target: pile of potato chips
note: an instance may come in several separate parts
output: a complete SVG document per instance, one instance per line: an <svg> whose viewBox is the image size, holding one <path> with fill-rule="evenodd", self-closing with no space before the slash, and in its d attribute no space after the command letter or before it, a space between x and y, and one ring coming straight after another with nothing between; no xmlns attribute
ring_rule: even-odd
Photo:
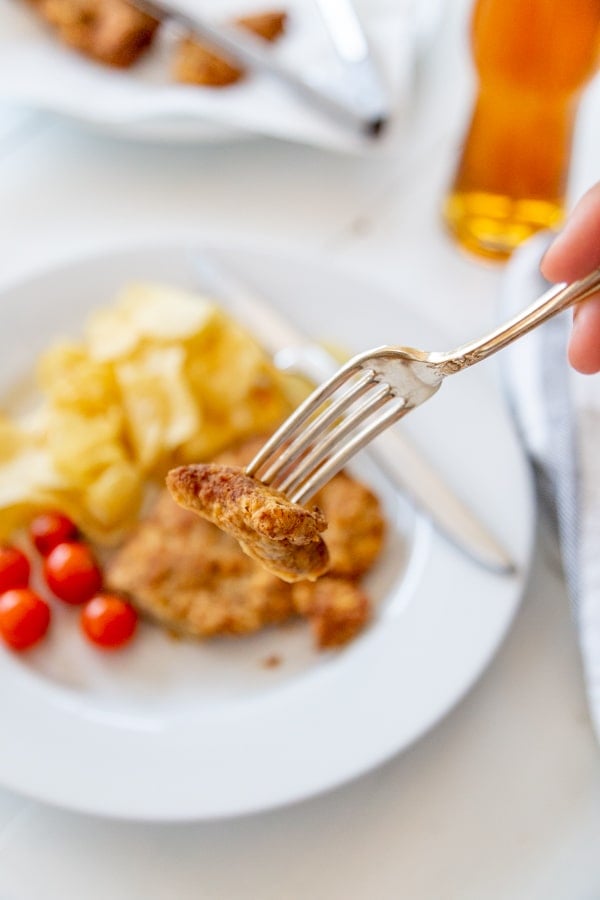
<svg viewBox="0 0 600 900"><path fill-rule="evenodd" d="M278 372L255 341L207 299L161 285L135 284L126 288L111 307L100 309L91 317L81 341L60 343L48 349L39 361L38 380L44 398L41 406L26 424L0 417L0 538L6 538L38 509L57 509L69 514L90 539L109 544L118 541L137 518L147 485L159 481L173 464L206 460L228 445L247 436L272 429L300 399L301 385Z"/></svg>

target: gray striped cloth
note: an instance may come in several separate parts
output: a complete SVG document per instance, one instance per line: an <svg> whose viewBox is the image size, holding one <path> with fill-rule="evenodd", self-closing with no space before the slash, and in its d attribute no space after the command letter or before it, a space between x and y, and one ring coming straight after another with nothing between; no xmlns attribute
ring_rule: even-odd
<svg viewBox="0 0 600 900"><path fill-rule="evenodd" d="M573 607L573 617L578 629L584 673L592 721L600 741L600 376L581 376L571 371L566 358L566 347L571 325L571 312L555 318L514 344L501 355L503 376L518 429L535 471L540 502L556 523L565 575ZM549 287L539 272L540 261L554 235L543 233L530 240L515 253L507 266L501 293L502 314L508 316L525 307Z"/></svg>

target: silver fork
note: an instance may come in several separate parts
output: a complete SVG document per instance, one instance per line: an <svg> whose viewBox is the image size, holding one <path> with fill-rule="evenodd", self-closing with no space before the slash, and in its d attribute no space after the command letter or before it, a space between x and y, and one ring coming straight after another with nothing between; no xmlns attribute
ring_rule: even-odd
<svg viewBox="0 0 600 900"><path fill-rule="evenodd" d="M357 453L379 434L434 394L439 388L444 378L480 362L552 317L600 289L600 268L572 284L554 286L523 311L486 336L449 352L430 352L399 346L382 346L355 356L330 379L317 388L280 427L246 468L246 472L282 492L293 502L304 504Z"/></svg>

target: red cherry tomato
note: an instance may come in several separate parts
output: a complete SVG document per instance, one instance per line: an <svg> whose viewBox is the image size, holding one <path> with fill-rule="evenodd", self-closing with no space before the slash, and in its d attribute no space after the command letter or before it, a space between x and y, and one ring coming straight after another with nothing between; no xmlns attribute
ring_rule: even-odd
<svg viewBox="0 0 600 900"><path fill-rule="evenodd" d="M67 603L74 605L85 603L99 591L102 581L101 572L89 547L85 544L78 542L64 542L56 546L44 561L44 577L49 588L57 597Z"/></svg>
<svg viewBox="0 0 600 900"><path fill-rule="evenodd" d="M14 546L5 545L7 546L0 546L0 593L16 588L26 587L28 585L30 573L30 564L27 558L23 552Z"/></svg>
<svg viewBox="0 0 600 900"><path fill-rule="evenodd" d="M137 614L131 605L119 597L108 594L98 594L86 603L82 610L80 622L84 634L95 644L104 648L116 648L122 646L130 641L136 629L137 621Z"/></svg>
<svg viewBox="0 0 600 900"><path fill-rule="evenodd" d="M32 591L26 588L8 590L0 596L0 634L4 640L12 649L22 651L36 644L46 634L50 621L50 609L47 603Z"/></svg>
<svg viewBox="0 0 600 900"><path fill-rule="evenodd" d="M32 520L29 529L30 537L38 552L43 556L47 556L58 544L74 540L77 535L77 528L70 518L58 512L51 511L37 516Z"/></svg>

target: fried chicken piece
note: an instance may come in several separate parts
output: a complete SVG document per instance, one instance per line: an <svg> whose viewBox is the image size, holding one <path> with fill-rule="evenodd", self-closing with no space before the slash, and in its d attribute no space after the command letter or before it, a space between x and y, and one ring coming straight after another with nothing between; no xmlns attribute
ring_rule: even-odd
<svg viewBox="0 0 600 900"><path fill-rule="evenodd" d="M167 629L194 638L246 634L300 615L310 622L316 645L322 648L339 648L357 636L370 620L371 604L356 579L373 565L381 549L385 524L377 500L368 488L344 473L339 473L314 496L329 522L325 537L330 549L332 569L337 572L346 568L346 575L326 575L313 582L287 583L266 571L262 565L244 554L236 540L194 513L179 507L165 489L149 516L141 522L129 540L105 568L107 588L128 595L139 610L158 621ZM262 436L220 454L217 461L226 465L246 465L265 442Z"/></svg>
<svg viewBox="0 0 600 900"><path fill-rule="evenodd" d="M341 472L332 479L314 496L313 501L322 511L328 523L326 534L326 542L330 556L330 566L327 574L351 578L358 578L368 571L380 554L385 536L385 523L378 500L370 489L344 472Z"/></svg>
<svg viewBox="0 0 600 900"><path fill-rule="evenodd" d="M131 6L126 0L34 0L33 5L37 12L53 27L63 42L95 60L114 67L126 68L132 65L151 43L159 24L155 19Z"/></svg>
<svg viewBox="0 0 600 900"><path fill-rule="evenodd" d="M371 605L364 591L354 582L348 579L325 576L313 584L302 582L292 586L293 605L299 613L309 619L317 646L322 649L341 647L351 641L363 630L371 615Z"/></svg>
<svg viewBox="0 0 600 900"><path fill-rule="evenodd" d="M273 576L243 553L234 539L193 513L178 506L165 489L161 494L149 516L141 523L128 541L107 565L105 575L107 587L129 596L139 610L157 621L169 630L192 637L205 638L220 635L240 635L254 632L266 626L283 622L295 614L290 585Z"/></svg>
<svg viewBox="0 0 600 900"><path fill-rule="evenodd" d="M284 33L287 22L287 13L282 10L277 10L239 17L235 20L235 24L245 28L267 41L272 42L276 40Z"/></svg>
<svg viewBox="0 0 600 900"><path fill-rule="evenodd" d="M172 71L176 81L183 83L215 88L226 87L239 81L243 77L244 71L232 64L205 45L192 38L187 37L181 39L178 45Z"/></svg>
<svg viewBox="0 0 600 900"><path fill-rule="evenodd" d="M166 490L160 495L151 513L105 567L106 588L128 596L140 612L152 618L168 630L191 638L209 638L221 635L238 636L255 632L267 626L280 624L297 615L307 618L311 625L316 645L322 649L339 648L355 638L370 620L370 602L360 587L351 580L326 576L314 582L301 582L291 585L274 576L242 552L237 541L197 515L178 506Z"/></svg>
<svg viewBox="0 0 600 900"><path fill-rule="evenodd" d="M314 580L325 572L329 565L329 555L321 533L326 529L326 520L318 507L311 509L292 503L281 493L246 474L243 468L212 463L183 466L168 472L167 485L175 501L182 506L200 515L237 539L245 553L265 566L269 571L285 581L292 582L305 579Z"/></svg>
<svg viewBox="0 0 600 900"><path fill-rule="evenodd" d="M322 512L327 522L325 537L330 559L328 574L351 578L359 578L371 568L381 551L385 537L385 522L378 499L368 487L342 471L329 481L314 495L313 502ZM222 452L215 461L228 466L247 466L264 444L266 436L259 435L245 440L242 444Z"/></svg>
<svg viewBox="0 0 600 900"><path fill-rule="evenodd" d="M173 65L173 73L176 81L210 87L225 87L238 81L244 76L244 70L226 59L208 45L190 36L182 39L178 45ZM273 42L284 33L288 15L283 11L272 11L238 18L235 23L267 41Z"/></svg>

